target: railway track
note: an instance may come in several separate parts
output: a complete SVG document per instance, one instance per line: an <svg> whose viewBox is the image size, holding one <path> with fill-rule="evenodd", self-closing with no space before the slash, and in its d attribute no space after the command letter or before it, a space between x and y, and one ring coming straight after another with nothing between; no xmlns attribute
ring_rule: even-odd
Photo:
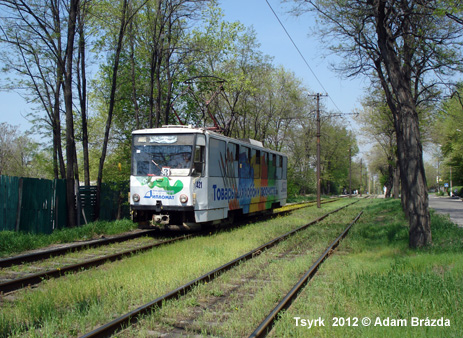
<svg viewBox="0 0 463 338"><path fill-rule="evenodd" d="M169 244L195 236L204 234L204 232L199 232L170 239L147 244L142 242L136 242L128 248L123 245L109 253L104 250L99 253L93 253L90 257L63 259L59 262L41 263L37 265L29 265L20 269L6 269L14 266L26 263L34 263L48 259L93 248L97 248L107 246L111 244L122 243L142 237L155 234L161 232L158 230L146 230L133 234L123 235L110 238L75 244L64 247L11 257L0 260L0 293L9 293L26 287L30 287L36 285L49 278L58 278L63 276L67 273L77 272L109 262L119 260L132 255L144 252L163 245ZM274 214L287 213L302 208L313 206L316 202L306 202L287 206L274 210ZM330 203L339 199L332 199L321 202L324 203Z"/></svg>
<svg viewBox="0 0 463 338"><path fill-rule="evenodd" d="M316 273L321 265L333 252L339 244L341 240L345 237L350 229L357 221L363 213L362 210L355 218L344 230L326 249L309 269L302 277L274 308L269 314L249 336L248 338L261 338L266 337L273 327L280 313L288 308L298 296L300 292L307 284Z"/></svg>
<svg viewBox="0 0 463 338"><path fill-rule="evenodd" d="M70 265L69 262L77 258L64 259L64 263L51 262L52 265L58 265L58 267L52 268L32 266L24 272L12 272L2 268L0 276L3 280L0 284L0 293L7 293L38 284L44 280L50 278L58 278L63 276L67 273L76 272L110 262L122 259L129 256L147 251L160 246L169 244L192 237L192 235L186 235L178 237L143 245L136 244L131 248L117 248L115 253L102 252L91 255L97 257L89 259L87 257L81 258L79 262ZM39 269L42 271L33 273L30 272ZM50 267L50 261L44 265ZM12 274L14 278L8 278ZM19 274L22 277L14 277Z"/></svg>
<svg viewBox="0 0 463 338"><path fill-rule="evenodd" d="M326 214L300 227L284 234L264 244L205 274L148 303L147 303L124 315L82 336L81 338L107 337L139 321L142 316L161 310L167 300L177 299L189 293L198 285L208 283L220 276L225 272L230 270L240 265L244 262L260 256L264 252L280 243L285 241L295 235L315 224L320 222L329 216L358 202L359 201L355 201ZM291 257L291 250L287 250L279 259L286 257ZM162 335L158 332L150 334L159 336ZM117 335L123 334L122 332Z"/></svg>
<svg viewBox="0 0 463 338"><path fill-rule="evenodd" d="M20 264L36 262L42 260L73 252L84 250L126 241L153 234L155 230L145 230L132 234L128 234L116 236L109 238L105 238L68 245L64 245L61 247L25 254L0 259L0 268L5 268Z"/></svg>

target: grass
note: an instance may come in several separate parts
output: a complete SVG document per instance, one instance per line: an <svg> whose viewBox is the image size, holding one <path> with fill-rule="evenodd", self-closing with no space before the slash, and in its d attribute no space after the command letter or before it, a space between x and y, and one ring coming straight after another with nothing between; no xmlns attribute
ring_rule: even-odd
<svg viewBox="0 0 463 338"><path fill-rule="evenodd" d="M55 230L51 235L24 233L20 232L4 231L0 231L0 257L3 257L22 252L48 246L54 244L63 243L67 243L79 240L89 240L102 235L113 235L129 231L138 227L130 220L125 219L123 220L109 222L107 221L99 221L78 227Z"/></svg>
<svg viewBox="0 0 463 338"><path fill-rule="evenodd" d="M288 196L287 199L287 203L301 203L305 202L314 201L317 199L317 195L312 194L308 194L306 195L298 195ZM324 199L329 199L332 197L327 195L322 195L321 198Z"/></svg>
<svg viewBox="0 0 463 338"><path fill-rule="evenodd" d="M407 221L403 218L399 201L387 200L377 200L367 211L338 249L337 253L324 263L318 274L301 294L300 298L293 305L282 317L275 328L275 337L418 337L460 337L463 329L463 229L457 227L446 218L432 213L431 220L434 244L430 247L419 250L409 250L408 245L408 232ZM325 326L310 327L296 326L295 317L314 319L323 318ZM424 326L426 319L442 319L443 324L447 319L451 326L441 327ZM359 326L348 326L346 320L356 318L360 320L365 317L371 318L372 322L371 326L363 326L360 321L355 323ZM332 326L334 317L343 319L345 326ZM423 319L422 325L412 326L412 317ZM389 326L393 323L403 324L405 319L407 326Z"/></svg>
<svg viewBox="0 0 463 338"><path fill-rule="evenodd" d="M78 227L55 230L52 234L38 234L9 231L0 231L0 258L10 256L14 254L18 254L25 251L46 247L53 244L69 243L74 241L83 240L89 240L102 235L114 235L133 230L137 228L137 224L127 219L116 221L98 221ZM288 203L312 201L317 197L313 195L299 196L294 198L288 199ZM329 198L327 195L322 198Z"/></svg>
<svg viewBox="0 0 463 338"><path fill-rule="evenodd" d="M458 228L445 217L432 213L433 246L418 250L408 249L408 228L398 201L379 199L370 202L364 214L335 252L324 264L297 301L282 315L273 333L275 337L460 337L463 330L463 229ZM77 336L141 305L279 235L350 201L345 200L323 205L322 209L312 208L298 210L289 217L281 217L216 234L210 237L198 237L154 250L61 279L46 281L37 289L18 292L13 301L3 301L0 316L0 337L60 337ZM177 314L187 315L192 308L198 308L203 295L208 293L220 297L228 292L224 285L233 285L233 273L255 275L257 280L248 285L254 291L253 302L243 302L239 294L223 305L224 312L228 312L219 336L243 336L270 311L273 304L298 277L301 271L311 265L310 260L296 257L290 265L273 258L270 251L222 276L214 282L198 286L194 293L162 309L167 317ZM294 247L295 252L307 252L310 257L318 256L333 238L327 234L339 232L341 221L352 218L349 209L342 211L326 223L321 223L304 233L304 241L295 237L275 248L277 253ZM449 320L450 327L411 326L412 317L427 319ZM272 286L260 286L260 264L266 265L277 282ZM295 325L295 317L311 319L324 319L325 326L309 328ZM399 327L375 325L377 318L384 324L406 320L408 325ZM209 321L217 319L215 314L204 315L201 331L206 332ZM159 322L161 311L146 319L147 324ZM368 328L353 319L371 318L373 322ZM343 326L332 326L334 317L344 319ZM129 335L138 336L141 332L129 331ZM340 224L330 227L334 218Z"/></svg>
<svg viewBox="0 0 463 338"><path fill-rule="evenodd" d="M314 225L283 242L270 250L266 250L258 257L242 264L237 268L226 273L211 283L207 283L198 287L194 291L178 301L171 302L141 322L137 326L118 335L122 337L150 337L162 327L172 325L167 331L171 330L182 322L192 322L192 314L197 313L199 308L205 310L185 329L193 335L198 332L220 337L238 337L247 336L269 312L277 301L296 283L299 278L326 247L340 233L359 211L358 205L351 208L342 210L319 224ZM285 258L281 259L282 254Z"/></svg>
<svg viewBox="0 0 463 338"><path fill-rule="evenodd" d="M302 209L293 213L290 217L278 217L269 221L250 224L244 227L222 232L209 237L197 237L149 251L118 262L109 263L97 269L92 269L76 274L70 274L65 278L53 279L43 282L36 290L23 290L16 293L13 301L3 302L0 317L0 337L12 337L23 336L27 330L27 337L66 337L81 334L114 318L152 300L157 297L230 260L289 230L306 223L310 220L351 201L338 201L325 206L321 209L313 208Z"/></svg>

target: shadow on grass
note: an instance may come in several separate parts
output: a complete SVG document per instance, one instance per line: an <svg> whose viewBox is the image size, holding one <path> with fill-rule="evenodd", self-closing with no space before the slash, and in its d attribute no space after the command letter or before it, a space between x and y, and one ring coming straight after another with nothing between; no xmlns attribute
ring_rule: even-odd
<svg viewBox="0 0 463 338"><path fill-rule="evenodd" d="M36 234L8 231L0 231L0 257L16 254L29 250L45 247L52 244L63 243L67 243L79 240L88 240L101 235L112 235L130 231L137 228L137 225L128 219L114 221L97 221L78 227L55 230L52 234Z"/></svg>
<svg viewBox="0 0 463 338"><path fill-rule="evenodd" d="M428 251L432 253L459 252L459 253L463 252L463 228L457 226L455 223L451 222L448 216L445 216L431 212L431 227L433 244L429 247L421 249L423 251Z"/></svg>
<svg viewBox="0 0 463 338"><path fill-rule="evenodd" d="M358 225L355 229L355 233L356 239L362 243L366 247L376 247L380 245L397 244L402 245L408 243L408 225L403 215L399 201L390 199L392 200L382 200L368 206L365 213L365 217Z"/></svg>
<svg viewBox="0 0 463 338"><path fill-rule="evenodd" d="M391 199L376 202L367 208L365 217L354 230L356 238L363 245L368 248L388 245L401 246L403 245L408 248L409 228L408 223L401 208L400 201ZM448 217L431 212L431 219L432 245L416 250L425 253L463 252L463 229L452 223Z"/></svg>

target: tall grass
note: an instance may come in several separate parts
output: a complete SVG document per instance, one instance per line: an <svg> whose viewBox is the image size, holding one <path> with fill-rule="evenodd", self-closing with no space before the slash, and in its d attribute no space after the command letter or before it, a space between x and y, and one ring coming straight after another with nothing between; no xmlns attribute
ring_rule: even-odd
<svg viewBox="0 0 463 338"><path fill-rule="evenodd" d="M186 330L193 335L197 332L208 333L208 336L229 337L240 337L247 336L270 311L273 307L291 288L332 240L337 237L340 233L359 211L360 206L356 205L333 215L324 221L306 229L291 237L269 250L265 250L257 257L222 275L211 283L199 287L184 299L183 297L177 301L171 302L155 313L139 323L137 327L120 334L121 337L147 337L152 335L148 332L155 332L167 323L167 331L181 322L188 322ZM205 309L198 315L197 309Z"/></svg>
<svg viewBox="0 0 463 338"><path fill-rule="evenodd" d="M349 202L350 201L338 201L325 206L321 209L311 208L298 210L290 217L278 217L272 220L248 225L240 228L222 232L211 236L197 237L152 250L121 261L107 264L97 269L92 269L76 274L71 274L64 278L47 280L34 290L24 290L15 294L15 300L4 305L0 317L0 337L24 335L26 330L29 337L75 336L133 309L230 260L237 257L271 239L305 223L325 213Z"/></svg>
<svg viewBox="0 0 463 338"><path fill-rule="evenodd" d="M103 235L112 235L122 233L134 229L138 226L130 220L125 219L111 222L105 221L99 221L78 227L55 230L51 235L41 234L35 234L19 232L5 231L0 231L0 257L48 246L52 244L67 243L78 240L88 240Z"/></svg>
<svg viewBox="0 0 463 338"><path fill-rule="evenodd" d="M320 271L290 310L284 314L275 329L275 337L303 337L307 336L330 337L460 337L463 330L463 252L462 248L463 230L450 222L447 218L435 214L431 214L431 225L434 245L418 250L408 249L408 224L402 213L399 201L389 200L378 200L370 207L339 248L337 253L324 263ZM359 318L368 317L374 321L370 326L355 326L332 327L332 317ZM435 319L441 318L450 320L450 327L411 326L411 317ZM325 326L308 329L304 327L296 327L294 317L315 319L320 317L325 319ZM404 327L374 325L376 318L385 319L406 319L408 325Z"/></svg>

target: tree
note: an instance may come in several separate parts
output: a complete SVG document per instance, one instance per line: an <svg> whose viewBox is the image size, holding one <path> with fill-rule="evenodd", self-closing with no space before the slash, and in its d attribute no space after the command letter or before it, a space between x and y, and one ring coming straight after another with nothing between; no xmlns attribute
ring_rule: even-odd
<svg viewBox="0 0 463 338"><path fill-rule="evenodd" d="M442 165L452 169L452 179L455 185L459 185L463 184L463 100L462 96L463 90L462 86L458 85L457 89L452 96L443 101L434 118L433 139L436 144L440 145L441 154L445 160L441 163L441 173L446 173L446 179L449 180L449 169L444 171Z"/></svg>
<svg viewBox="0 0 463 338"><path fill-rule="evenodd" d="M70 0L68 4L58 0L50 1L2 0L0 5L9 14L2 18L2 29L3 37L1 41L9 45L14 55L19 55L21 62L14 61L8 65L6 71L15 71L19 74L28 91L32 93L33 101L39 102L47 114L49 124L53 133L55 177L58 177L58 160L61 176L66 177L68 218L68 226L74 226L76 221L75 204L75 183L78 179L77 158L74 134L73 103L73 60L77 15L79 8L79 0ZM64 163L61 147L61 124L60 120L61 106L63 98L66 118L65 126L66 144L66 169ZM3 54L4 59L13 60L8 54ZM61 88L64 94L61 98Z"/></svg>
<svg viewBox="0 0 463 338"><path fill-rule="evenodd" d="M322 190L324 194L340 194L344 190L348 191L349 184L348 180L349 176L349 153L354 158L358 152L357 142L353 134L338 120L334 117L327 116L322 119L321 128L321 168ZM359 178L358 183L358 190L361 191L362 183ZM358 176L354 174L354 177L360 177L360 171Z"/></svg>
<svg viewBox="0 0 463 338"><path fill-rule="evenodd" d="M69 10L67 37L67 46L65 56L66 62L63 87L65 105L66 121L66 157L67 161L66 172L66 189L67 219L67 226L72 227L76 225L76 217L75 200L76 192L75 188L76 182L79 182L78 176L77 157L74 130L73 105L73 86L72 79L73 71L74 39L76 33L77 11L78 13L79 0L71 0Z"/></svg>
<svg viewBox="0 0 463 338"><path fill-rule="evenodd" d="M45 163L40 163L40 168L39 165L40 158L44 153L40 153L40 148L38 144L29 138L31 137L25 133L20 133L17 126L12 126L5 122L0 123L0 175L16 176L23 177L46 177L45 171L41 170Z"/></svg>
<svg viewBox="0 0 463 338"><path fill-rule="evenodd" d="M103 176L103 170L106 157L108 143L116 97L117 82L120 58L127 26L133 16L128 10L129 6L128 5L129 0L122 0L121 7L120 21L118 33L115 37L115 46L114 59L112 67L110 94L108 111L103 142L102 151L99 164L97 183L96 204L95 208L96 212L96 218L98 218L101 201L101 188Z"/></svg>
<svg viewBox="0 0 463 338"><path fill-rule="evenodd" d="M4 65L3 72L17 75L11 79L8 79L7 89L24 91L27 95L23 95L29 103L36 103L40 108L40 113L34 116L38 126L43 126L52 132L53 144L53 154L54 174L55 178L66 176L61 141L61 121L60 116L62 99L61 92L65 70L65 57L64 50L67 44L62 40L66 35L66 17L62 9L61 1L57 0L45 2L38 1L2 0L0 6L5 11L0 20L2 33L0 41L6 48L2 48L1 59Z"/></svg>
<svg viewBox="0 0 463 338"><path fill-rule="evenodd" d="M435 15L436 10L445 6L441 1L365 0L327 0L295 1L302 5L297 10L307 9L307 4L321 16L326 28L324 38L335 38L331 46L334 51L342 55L345 61L340 68L349 76L364 74L370 76L373 70L386 95L386 101L392 114L396 133L402 188L402 204L409 221L409 247L420 247L431 243L432 239L431 234L426 181L422 156L422 148L418 114L418 108L420 104L436 98L434 89L441 80L431 75L438 73L442 79L448 70L454 70L461 60L458 43L461 36L461 29L451 20L444 16Z"/></svg>
<svg viewBox="0 0 463 338"><path fill-rule="evenodd" d="M372 151L381 153L373 156L374 160L373 168L381 173L380 181L382 185L386 187L385 197L390 197L393 188L394 194L394 198L398 198L399 194L399 167L397 157L397 153L396 136L393 117L387 104L384 93L381 89L375 89L369 91L362 102L363 109L359 113L358 120L362 126L362 130L366 135L369 140L374 140L378 146L373 148Z"/></svg>
<svg viewBox="0 0 463 338"><path fill-rule="evenodd" d="M149 91L147 95L149 104L148 127L159 127L163 124L169 124L174 85L189 51L186 37L189 24L198 17L204 5L210 2L210 0L170 0L166 1L148 1L138 17L139 37L140 41L143 46L143 62L150 75L147 78Z"/></svg>
<svg viewBox="0 0 463 338"><path fill-rule="evenodd" d="M76 66L77 82L77 90L80 104L81 126L81 136L83 156L83 168L85 185L90 186L89 146L88 143L88 132L87 93L87 77L86 54L86 36L87 32L86 28L87 24L89 1L86 0L81 3L77 18L78 24L78 49Z"/></svg>
<svg viewBox="0 0 463 338"><path fill-rule="evenodd" d="M183 116L187 121L191 121L196 125L213 127L221 130L225 135L230 136L236 128L236 117L244 106L248 95L254 88L251 79L255 73L251 67L262 67L262 53L258 50L255 35L252 31L248 31L240 22L223 22L223 14L213 1L204 11L203 15L206 19L203 27L193 29L190 38L190 48L194 51L186 64L189 78L185 79L188 86L185 90L185 95L177 101L177 106L187 106L187 114Z"/></svg>

